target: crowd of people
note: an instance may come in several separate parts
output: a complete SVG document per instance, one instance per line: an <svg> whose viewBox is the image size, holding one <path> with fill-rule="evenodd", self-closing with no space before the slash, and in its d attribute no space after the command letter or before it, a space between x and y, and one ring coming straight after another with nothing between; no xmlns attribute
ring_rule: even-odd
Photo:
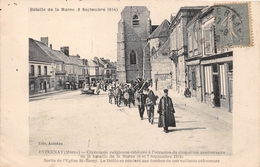
<svg viewBox="0 0 260 167"><path fill-rule="evenodd" d="M140 119L143 120L144 118L144 113L146 109L149 124L154 124L154 113L156 104L158 97L151 88L150 83L140 78L130 84L125 84L114 81L110 84L100 83L98 86L105 91L108 91L108 100L111 105L113 103L119 107L122 105L129 107L138 105L137 106ZM175 127L176 125L174 115L175 111L173 105L172 99L168 95L168 89L164 89L164 94L159 100L157 108L157 113L159 114L158 127L163 127L165 133L169 133L168 127L170 126Z"/></svg>

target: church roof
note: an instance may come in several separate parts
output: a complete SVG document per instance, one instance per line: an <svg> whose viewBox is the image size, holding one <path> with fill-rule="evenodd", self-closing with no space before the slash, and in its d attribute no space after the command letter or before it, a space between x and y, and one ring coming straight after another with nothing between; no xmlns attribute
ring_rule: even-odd
<svg viewBox="0 0 260 167"><path fill-rule="evenodd" d="M169 32L169 26L170 24L168 20L166 18L152 33L148 38L149 39L161 37L168 37L169 35L170 30Z"/></svg>

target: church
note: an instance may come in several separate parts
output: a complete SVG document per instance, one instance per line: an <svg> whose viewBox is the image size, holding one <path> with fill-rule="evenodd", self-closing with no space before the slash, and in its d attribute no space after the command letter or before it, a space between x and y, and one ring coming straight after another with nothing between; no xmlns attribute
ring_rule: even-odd
<svg viewBox="0 0 260 167"><path fill-rule="evenodd" d="M119 82L128 83L132 81L136 80L136 78L143 78L145 71L142 64L149 64L150 62L149 57L148 59L144 59L143 49L147 43L147 39L150 35L154 28L157 27L151 25L150 15L150 11L144 6L126 6L121 13L121 18L118 23L117 46L117 77ZM152 78L148 75L146 79ZM148 74L151 72L148 70Z"/></svg>

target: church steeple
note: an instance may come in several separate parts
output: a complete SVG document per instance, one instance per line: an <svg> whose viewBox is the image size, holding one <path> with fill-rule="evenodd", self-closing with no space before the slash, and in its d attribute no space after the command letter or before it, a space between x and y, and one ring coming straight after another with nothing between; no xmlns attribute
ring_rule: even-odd
<svg viewBox="0 0 260 167"><path fill-rule="evenodd" d="M117 60L118 60L117 71L118 80L122 82L130 82L138 77L143 77L143 49L147 42L147 38L150 34L151 30L150 11L144 6L126 6L121 13L121 19L118 24L118 29Z"/></svg>

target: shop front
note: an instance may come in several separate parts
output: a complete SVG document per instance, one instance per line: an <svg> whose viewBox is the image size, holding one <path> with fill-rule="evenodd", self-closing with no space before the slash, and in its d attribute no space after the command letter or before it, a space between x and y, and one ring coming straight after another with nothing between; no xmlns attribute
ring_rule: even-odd
<svg viewBox="0 0 260 167"><path fill-rule="evenodd" d="M53 90L51 87L51 81L50 76L46 75L44 76L40 76L36 77L32 76L29 77L29 95L32 95L41 93L45 93L50 91L54 91Z"/></svg>
<svg viewBox="0 0 260 167"><path fill-rule="evenodd" d="M233 79L233 52L226 52L228 53L218 54L213 56L207 57L201 59L201 66L203 85L203 102L211 104L210 97L211 93L215 94L214 95L214 98L215 106L218 107L226 109L230 112L232 112L233 94L232 95Z"/></svg>

